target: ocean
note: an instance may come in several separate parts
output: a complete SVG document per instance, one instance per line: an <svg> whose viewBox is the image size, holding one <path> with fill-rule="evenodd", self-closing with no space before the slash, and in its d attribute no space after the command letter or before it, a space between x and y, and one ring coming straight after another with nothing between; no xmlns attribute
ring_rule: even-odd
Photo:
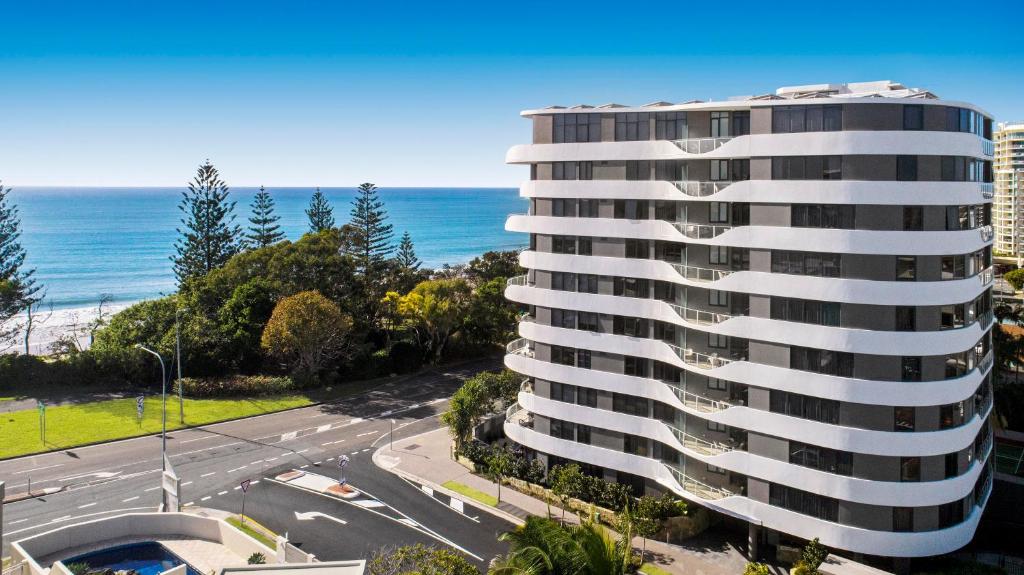
<svg viewBox="0 0 1024 575"><path fill-rule="evenodd" d="M57 310L95 306L101 293L109 293L121 305L173 292L176 288L170 259L182 215L177 206L184 188L15 188L9 197L20 209L23 247L28 251L26 266L36 268L36 280L46 288L47 301ZM380 188L379 193L394 227L396 245L403 232L410 232L418 255L429 268L466 262L485 251L524 248L527 236L504 231L504 221L510 213L525 213L528 203L512 188ZM275 200L279 222L288 239L296 240L308 229L305 210L313 188L268 188ZM333 207L337 225L347 222L355 188L321 188ZM236 222L244 228L251 212L250 203L257 188L230 188L231 198L236 201Z"/></svg>

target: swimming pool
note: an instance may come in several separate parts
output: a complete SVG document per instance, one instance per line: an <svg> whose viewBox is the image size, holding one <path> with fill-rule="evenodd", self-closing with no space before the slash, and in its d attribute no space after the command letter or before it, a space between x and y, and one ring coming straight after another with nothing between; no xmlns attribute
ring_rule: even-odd
<svg viewBox="0 0 1024 575"><path fill-rule="evenodd" d="M203 575L176 555L157 542L142 542L122 545L80 555L61 560L67 566L76 563L87 563L90 571L97 571L109 569L116 571L125 570L134 570L140 575L155 575L185 563L188 575Z"/></svg>

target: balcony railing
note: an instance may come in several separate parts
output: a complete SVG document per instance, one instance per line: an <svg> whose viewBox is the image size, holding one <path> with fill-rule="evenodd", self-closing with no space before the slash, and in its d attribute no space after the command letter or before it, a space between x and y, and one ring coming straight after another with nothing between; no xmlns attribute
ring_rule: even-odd
<svg viewBox="0 0 1024 575"><path fill-rule="evenodd" d="M992 366L994 362L994 358L993 351L991 350L983 357L982 357L978 363L978 368L980 373L984 373L988 371Z"/></svg>
<svg viewBox="0 0 1024 575"><path fill-rule="evenodd" d="M691 349L685 349L671 344L667 344L684 363L703 369L713 369L731 363L731 359L721 357L717 355L710 355L696 352Z"/></svg>
<svg viewBox="0 0 1024 575"><path fill-rule="evenodd" d="M994 474L990 473L987 481L983 485L981 490L978 495L976 500L978 506L983 506L987 504L988 498L992 490L994 479Z"/></svg>
<svg viewBox="0 0 1024 575"><path fill-rule="evenodd" d="M507 287L516 286L523 286L527 285L527 274L522 274L524 275L515 276L507 279L506 283Z"/></svg>
<svg viewBox="0 0 1024 575"><path fill-rule="evenodd" d="M694 281L717 281L732 273L728 270L719 270L679 264L669 262L677 273L686 279Z"/></svg>
<svg viewBox="0 0 1024 575"><path fill-rule="evenodd" d="M994 277L994 273L991 266L978 274L978 276L983 285L987 287L993 282Z"/></svg>
<svg viewBox="0 0 1024 575"><path fill-rule="evenodd" d="M701 224L694 224L673 222L673 226L685 236L694 239L710 239L722 234L732 229L732 226L721 226Z"/></svg>
<svg viewBox="0 0 1024 575"><path fill-rule="evenodd" d="M523 408L519 403L515 403L506 410L506 422L517 424L523 427L532 428L533 426L533 415Z"/></svg>
<svg viewBox="0 0 1024 575"><path fill-rule="evenodd" d="M704 413L713 413L723 411L733 406L732 404L723 401L715 400L694 394L672 384L667 384L684 406Z"/></svg>
<svg viewBox="0 0 1024 575"><path fill-rule="evenodd" d="M994 144L992 141L985 139L981 139L982 154L988 156L994 156Z"/></svg>
<svg viewBox="0 0 1024 575"><path fill-rule="evenodd" d="M520 391L523 392L533 394L534 392L534 383L529 379L525 379L521 382Z"/></svg>
<svg viewBox="0 0 1024 575"><path fill-rule="evenodd" d="M994 197L994 183L981 183L980 187L983 198L990 199Z"/></svg>
<svg viewBox="0 0 1024 575"><path fill-rule="evenodd" d="M687 433L677 428L670 424L666 423L667 426L683 447L706 456L716 456L733 450L733 447L725 443L709 441Z"/></svg>
<svg viewBox="0 0 1024 575"><path fill-rule="evenodd" d="M518 338L507 345L506 350L508 354L522 355L523 356L533 358L534 356L534 352L530 347L531 341L525 338Z"/></svg>
<svg viewBox="0 0 1024 575"><path fill-rule="evenodd" d="M994 234L993 228L991 225L987 225L979 228L981 237L984 242L989 242L993 240Z"/></svg>
<svg viewBox="0 0 1024 575"><path fill-rule="evenodd" d="M728 314L707 311L694 309L673 304L668 305L681 317L689 322L705 325L716 324L731 318L732 316Z"/></svg>
<svg viewBox="0 0 1024 575"><path fill-rule="evenodd" d="M728 181L676 181L672 183L685 195L696 197L700 197L709 196L715 194L729 186L734 182Z"/></svg>
<svg viewBox="0 0 1024 575"><path fill-rule="evenodd" d="M714 487L690 477L686 475L679 469L673 465L664 464L671 472L676 480L685 491L706 500L716 500L735 495L735 494L722 488Z"/></svg>
<svg viewBox="0 0 1024 575"><path fill-rule="evenodd" d="M682 150L689 154L701 154L713 151L732 139L731 137L719 137L717 138L694 138L679 140L674 140L673 143Z"/></svg>

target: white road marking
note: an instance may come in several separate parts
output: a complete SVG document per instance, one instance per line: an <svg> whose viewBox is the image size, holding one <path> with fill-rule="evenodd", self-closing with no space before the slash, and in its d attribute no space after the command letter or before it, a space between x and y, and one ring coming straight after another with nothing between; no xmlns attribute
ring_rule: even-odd
<svg viewBox="0 0 1024 575"><path fill-rule="evenodd" d="M139 496L136 496L122 500L123 503L131 502L140 498Z"/></svg>
<svg viewBox="0 0 1024 575"><path fill-rule="evenodd" d="M212 498L210 497L212 496L206 496L200 499L202 500L199 501L206 501Z"/></svg>
<svg viewBox="0 0 1024 575"><path fill-rule="evenodd" d="M361 507L368 508L377 508L386 506L384 503L377 500L369 499L358 500L352 501L352 503Z"/></svg>
<svg viewBox="0 0 1024 575"><path fill-rule="evenodd" d="M354 451L349 455L353 455L353 456L358 454L360 452L358 451Z"/></svg>
<svg viewBox="0 0 1024 575"><path fill-rule="evenodd" d="M324 424L326 425L321 425L317 427L315 433L322 433L327 431L331 429L332 428L332 424Z"/></svg>
<svg viewBox="0 0 1024 575"><path fill-rule="evenodd" d="M242 488L239 486L237 486L232 489L234 490L239 490Z"/></svg>
<svg viewBox="0 0 1024 575"><path fill-rule="evenodd" d="M187 452L173 454L168 457L178 457L212 450L230 446L242 444L242 441L239 441L226 444L205 448Z"/></svg>
<svg viewBox="0 0 1024 575"><path fill-rule="evenodd" d="M330 461L334 459L334 457L329 457L331 458L327 458L326 461Z"/></svg>
<svg viewBox="0 0 1024 575"><path fill-rule="evenodd" d="M291 440L296 438L298 434L298 431L293 431L291 432L285 433L281 435L281 442Z"/></svg>
<svg viewBox="0 0 1024 575"><path fill-rule="evenodd" d="M296 452L296 454L302 454L310 450L308 449L310 448L305 448L307 449L303 449Z"/></svg>
<svg viewBox="0 0 1024 575"><path fill-rule="evenodd" d="M228 470L226 473L234 473L232 472L238 471L247 467L247 465L243 465L243 466Z"/></svg>
<svg viewBox="0 0 1024 575"><path fill-rule="evenodd" d="M184 504L183 503L183 507L192 506L196 503L193 502L188 502Z"/></svg>
<svg viewBox="0 0 1024 575"><path fill-rule="evenodd" d="M162 488L159 486L150 488L144 490L144 492L149 492L160 489Z"/></svg>
<svg viewBox="0 0 1024 575"><path fill-rule="evenodd" d="M259 460L252 462L249 464L247 465L254 465L261 464L262 462L262 460Z"/></svg>
<svg viewBox="0 0 1024 575"><path fill-rule="evenodd" d="M365 421L365 419L357 417L349 421L346 425L351 425L360 423L364 421Z"/></svg>
<svg viewBox="0 0 1024 575"><path fill-rule="evenodd" d="M323 462L321 461L317 461L312 464L314 465L319 465Z"/></svg>
<svg viewBox="0 0 1024 575"><path fill-rule="evenodd" d="M212 472L201 475L200 477L203 478L214 475L217 473L215 472Z"/></svg>
<svg viewBox="0 0 1024 575"><path fill-rule="evenodd" d="M260 483L260 480L256 480L251 482L251 485L255 485Z"/></svg>
<svg viewBox="0 0 1024 575"><path fill-rule="evenodd" d="M63 521L71 518L71 515L64 515L66 516L59 517L51 520L50 523L55 523Z"/></svg>
<svg viewBox="0 0 1024 575"><path fill-rule="evenodd" d="M218 435L208 435L204 437L194 438L192 439L179 441L178 443L185 444L193 442L207 440L212 439L218 437Z"/></svg>
<svg viewBox="0 0 1024 575"><path fill-rule="evenodd" d="M183 487L189 485L193 483L193 481L189 481L179 484Z"/></svg>
<svg viewBox="0 0 1024 575"><path fill-rule="evenodd" d="M296 511L295 514L296 519L301 521L312 520L318 517L321 517L344 525L348 524L345 520L328 515L321 512L309 512L301 513Z"/></svg>
<svg viewBox="0 0 1024 575"><path fill-rule="evenodd" d="M227 492L229 491L224 490L226 491L221 491L216 494L219 496L229 493Z"/></svg>
<svg viewBox="0 0 1024 575"><path fill-rule="evenodd" d="M74 519L84 519L90 517L115 513L122 513L134 511L152 510L156 508L152 507L136 507L134 508L129 508L103 511L80 515ZM40 524L23 528L18 530L6 532L5 535L14 535L20 533L37 529L48 525L52 523L68 520L72 517L68 515ZM23 519L18 522L27 521Z"/></svg>
<svg viewBox="0 0 1024 575"><path fill-rule="evenodd" d="M90 503L78 506L78 509L82 509L91 507L97 505L97 502L94 502Z"/></svg>
<svg viewBox="0 0 1024 575"><path fill-rule="evenodd" d="M300 469L304 469L309 467L309 465L304 465L300 467Z"/></svg>
<svg viewBox="0 0 1024 575"><path fill-rule="evenodd" d="M362 452L364 453L370 451L370 449L368 448L366 448L361 451Z"/></svg>
<svg viewBox="0 0 1024 575"><path fill-rule="evenodd" d="M275 457L266 459L264 460L269 463L275 461L280 458L278 457Z"/></svg>
<svg viewBox="0 0 1024 575"><path fill-rule="evenodd" d="M27 521L29 520L26 518L24 519L23 519L12 521L8 524L13 525Z"/></svg>
<svg viewBox="0 0 1024 575"><path fill-rule="evenodd" d="M334 441L322 443L321 446L325 446L337 444L342 443L346 440L343 439L341 440Z"/></svg>
<svg viewBox="0 0 1024 575"><path fill-rule="evenodd" d="M357 434L357 437L360 437L368 435L384 433L381 431L369 431L371 432L366 432L359 434Z"/></svg>
<svg viewBox="0 0 1024 575"><path fill-rule="evenodd" d="M421 490L425 493L431 496L433 496L434 492L433 489L428 486L424 485L421 485Z"/></svg>
<svg viewBox="0 0 1024 575"><path fill-rule="evenodd" d="M65 464L56 464L42 467L38 467L30 469L14 472L11 474L13 475L29 473L46 469L49 469L61 466Z"/></svg>

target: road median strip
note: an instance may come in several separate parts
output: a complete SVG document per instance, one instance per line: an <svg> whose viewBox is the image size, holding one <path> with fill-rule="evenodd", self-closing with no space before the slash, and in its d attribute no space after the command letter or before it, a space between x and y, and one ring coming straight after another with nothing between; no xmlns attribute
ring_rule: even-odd
<svg viewBox="0 0 1024 575"><path fill-rule="evenodd" d="M449 480L442 484L442 487L475 500L491 507L496 507L498 503L498 499L491 495L453 480Z"/></svg>

